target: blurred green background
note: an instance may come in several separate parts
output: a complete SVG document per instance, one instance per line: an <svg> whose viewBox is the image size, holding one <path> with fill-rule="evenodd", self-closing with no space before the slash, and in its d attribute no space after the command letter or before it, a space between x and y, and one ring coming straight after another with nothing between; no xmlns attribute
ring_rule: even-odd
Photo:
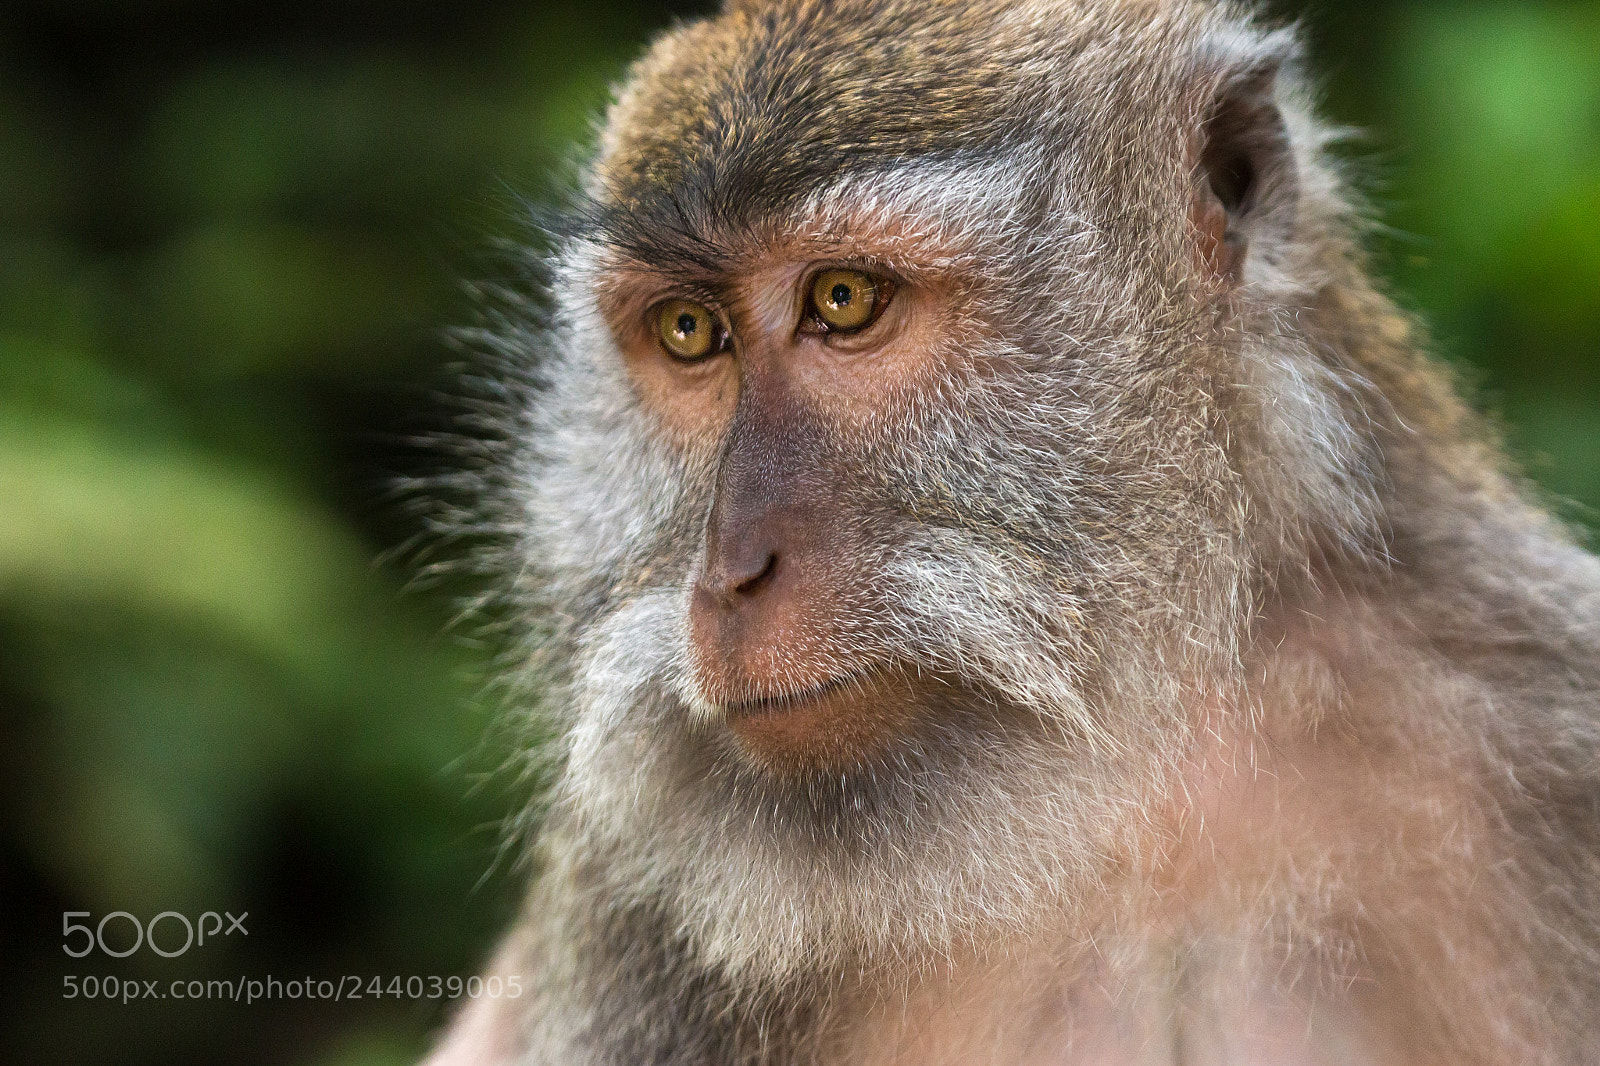
<svg viewBox="0 0 1600 1066"><path fill-rule="evenodd" d="M413 1058L446 1008L424 996L253 1003L64 999L66 977L171 978L469 975L511 915L519 875L499 858L499 823L518 791L493 772L507 753L488 740L483 674L492 649L451 628L451 588L407 592L405 562L376 562L419 531L385 486L429 461L405 441L448 416L433 391L449 381L442 328L471 314L457 280L481 269L492 235L518 231L517 194L536 199L563 183L616 75L649 34L689 7L605 0L559 3L309 0L255 6L186 0L9 0L0 10L0 1044L10 1061L66 1063L268 1063L370 1066ZM1384 222L1379 261L1404 301L1428 315L1444 354L1468 367L1486 405L1503 414L1526 468L1588 522L1600 492L1600 4L1327 1L1275 10L1304 18L1333 118L1364 130L1345 153ZM63 911L153 915L248 910L248 930L166 960L144 948L121 959L63 954ZM133 943L120 917L105 928L112 951Z"/></svg>

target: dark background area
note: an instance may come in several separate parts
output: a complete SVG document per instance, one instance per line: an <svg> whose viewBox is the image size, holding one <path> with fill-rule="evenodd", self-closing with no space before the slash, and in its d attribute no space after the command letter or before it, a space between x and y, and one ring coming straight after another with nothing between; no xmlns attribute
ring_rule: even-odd
<svg viewBox="0 0 1600 1066"><path fill-rule="evenodd" d="M500 820L519 801L483 682L494 647L455 626L450 587L407 591L408 565L394 550L419 530L385 486L426 461L405 439L440 424L451 353L442 329L471 315L458 280L482 269L492 238L519 232L518 195L536 199L563 185L623 63L683 6L610 0L558 3L323 0L246 6L186 0L10 0L0 11L0 1048L15 1062L376 1065L413 1059L449 1005L424 995L241 1002L86 998L86 977L150 980L383 977L469 976L513 913L520 874L501 854ZM1304 18L1332 119L1361 129L1344 153L1383 222L1378 260L1403 300L1433 322L1441 352L1466 367L1529 470L1583 524L1600 498L1600 3L1329 0L1274 10ZM248 912L247 930L165 960L146 946L122 958L64 955L63 912L110 914ZM112 952L133 944L133 927L119 916L103 929ZM165 919L159 943L175 949L183 930Z"/></svg>

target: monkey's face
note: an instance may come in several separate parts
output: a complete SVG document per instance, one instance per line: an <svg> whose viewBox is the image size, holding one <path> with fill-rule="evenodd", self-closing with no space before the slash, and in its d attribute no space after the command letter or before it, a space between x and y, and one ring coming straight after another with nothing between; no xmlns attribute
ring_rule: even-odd
<svg viewBox="0 0 1600 1066"><path fill-rule="evenodd" d="M884 952L918 951L1081 907L1097 874L1128 855L1233 660L1250 593L1249 505L1230 413L1241 368L1219 304L1231 261L1205 250L1209 202L1196 209L1194 145L1213 83L1196 88L1193 61L1123 48L1104 23L1062 21L1059 32L975 11L975 5L880 5L846 31L827 30L827 4L737 11L666 37L641 64L609 121L587 216L558 262L549 387L538 402L526 479L524 564L548 601L570 729L559 801L582 852L641 898L666 903L709 956L778 971Z"/></svg>
<svg viewBox="0 0 1600 1066"><path fill-rule="evenodd" d="M672 651L665 683L709 749L770 777L861 772L921 741L953 702L1015 729L1043 719L1091 749L1126 742L1096 688L1108 660L1180 657L1171 624L1202 627L1217 565L1231 566L1232 476L1208 419L1216 357L1206 348L1202 305L1146 264L1106 272L1104 240L1068 198L980 163L947 171L917 164L846 175L784 209L695 235L701 254L691 259L660 239L596 239L568 261L574 311L606 346L583 354L611 377L634 443L663 468L638 501L618 489L599 498L672 509L626 523L643 534L612 580L672 594L671 625L651 638ZM1013 251L1037 225L1056 226L1050 258L1020 259ZM1150 286L1143 300L1106 290Z"/></svg>
<svg viewBox="0 0 1600 1066"><path fill-rule="evenodd" d="M675 689L707 729L727 731L739 755L776 773L812 768L849 769L876 755L919 714L924 697L915 672L935 665L905 651L895 631L890 559L928 523L953 518L947 506L919 493L897 492L890 479L901 464L889 448L929 454L926 397L953 390L976 356L999 340L963 306L964 280L903 234L883 231L882 221L845 239L791 230L728 253L724 269L700 278L634 261L603 267L600 302L632 385L660 443L698 466L694 515L684 574L686 651Z"/></svg>

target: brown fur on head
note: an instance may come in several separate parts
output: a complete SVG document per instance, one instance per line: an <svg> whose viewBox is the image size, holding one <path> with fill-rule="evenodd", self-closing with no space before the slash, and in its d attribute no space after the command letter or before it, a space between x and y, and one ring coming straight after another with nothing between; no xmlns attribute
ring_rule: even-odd
<svg viewBox="0 0 1600 1066"><path fill-rule="evenodd" d="M514 568L545 623L545 664L566 739L546 841L555 879L594 904L606 928L639 914L698 965L760 985L805 974L910 973L1031 937L1069 939L1132 920L1183 926L1165 907L1198 885L1268 907L1229 919L1339 960L1369 916L1339 895L1357 882L1344 858L1371 852L1415 893L1466 905L1442 845L1410 846L1453 824L1487 834L1502 816L1451 783L1484 770L1476 736L1493 698L1441 665L1434 632L1493 643L1482 606L1430 565L1488 573L1499 529L1581 571L1578 555L1519 498L1447 379L1415 351L1408 324L1365 282L1352 218L1295 74L1292 37L1260 28L1241 7L1181 0L808 0L742 3L664 35L634 68L608 118L579 220L554 261L541 389L517 423ZM1250 807L1257 759L1293 779L1292 755L1324 735L1313 759L1363 813L1318 824L1245 814L1213 828L1205 811ZM870 280L871 324L833 332L815 319L813 282L829 269ZM1478 938L1427 950L1487 953L1537 924L1503 906ZM1219 869L1229 829L1284 850ZM688 359L671 354L671 329L716 343ZM1389 776L1411 768L1416 794L1391 795ZM1448 677L1412 699L1409 677ZM1564 668L1593 672L1580 649ZM1305 621L1339 617L1332 635Z"/></svg>

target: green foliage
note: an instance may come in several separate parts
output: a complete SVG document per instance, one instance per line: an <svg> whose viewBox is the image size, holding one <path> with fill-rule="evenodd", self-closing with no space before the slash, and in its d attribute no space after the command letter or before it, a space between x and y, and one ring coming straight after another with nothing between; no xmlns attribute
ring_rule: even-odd
<svg viewBox="0 0 1600 1066"><path fill-rule="evenodd" d="M21 0L0 10L0 760L0 1042L25 1062L373 1064L408 1061L446 1007L433 1000L106 1003L62 999L62 976L91 973L145 979L469 975L514 907L518 874L499 859L499 818L516 801L491 773L515 753L488 742L483 681L492 652L452 633L448 595L403 591L405 567L372 562L417 531L402 510L384 503L387 478L420 469L403 437L428 425L448 354L438 331L468 313L455 285L492 234L516 230L514 190L536 196L560 182L628 57L673 12L614 0L567 4L298 1L269 7ZM1351 154L1387 225L1380 250L1399 292L1435 323L1442 350L1471 368L1539 480L1587 508L1600 502L1600 8L1572 3L1331 2L1309 16L1334 116L1369 131ZM62 955L62 911L184 912L250 911L250 933L174 959Z"/></svg>

